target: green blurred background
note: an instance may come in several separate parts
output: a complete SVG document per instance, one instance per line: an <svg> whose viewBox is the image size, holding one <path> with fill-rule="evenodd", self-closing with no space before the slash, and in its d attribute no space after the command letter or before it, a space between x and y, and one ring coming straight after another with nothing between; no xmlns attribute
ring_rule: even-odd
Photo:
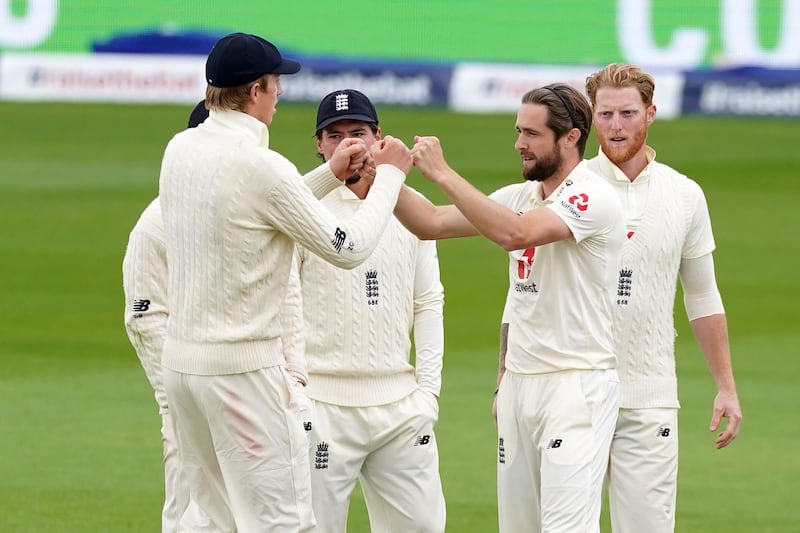
<svg viewBox="0 0 800 533"><path fill-rule="evenodd" d="M167 139L183 127L191 107L0 103L0 295L0 517L0 532L157 532L163 495L158 413L151 390L124 332L120 265L131 226L156 192L160 158ZM798 439L800 408L798 350L800 329L795 309L800 293L797 275L800 189L798 182L800 131L795 121L688 119L656 122L649 138L662 160L695 178L706 191L715 229L717 276L728 314L734 364L744 416L740 438L729 448L718 452L707 429L715 387L693 340L678 295L677 354L681 401L681 450L677 518L677 532L800 532ZM448 513L448 532L496 532L495 469L496 437L490 413L496 371L498 326L507 284L505 252L479 238L441 241L439 251L446 294L446 354L438 436ZM462 115L439 110L380 108L383 129L411 144L415 134L438 134L452 166L485 192L520 179L520 162L513 148L515 136L513 115ZM271 132L272 145L306 171L317 165L313 137L314 106L280 104ZM350 532L368 531L363 502L356 493L350 517ZM407 182L438 202L443 198L414 170ZM597 146L592 138L586 155L594 155ZM604 514L603 532L610 531Z"/></svg>
<svg viewBox="0 0 800 533"><path fill-rule="evenodd" d="M556 64L602 64L626 58L621 36L636 36L636 42L664 49L676 46L689 52L685 38L699 48L699 62L689 61L690 68L729 61L737 46L729 40L742 40L752 27L759 46L771 51L785 41L788 46L800 20L781 28L782 18L799 17L789 3L781 0L730 0L722 3L716 0L571 0L567 3L550 0L374 0L370 2L321 3L316 0L219 2L204 0L146 0L109 2L105 0L0 0L0 50L26 50L42 52L89 52L93 44L123 34L155 30L170 32L204 31L224 34L234 30L259 34L295 54L432 61L478 61ZM726 38L725 28L739 24Z"/></svg>

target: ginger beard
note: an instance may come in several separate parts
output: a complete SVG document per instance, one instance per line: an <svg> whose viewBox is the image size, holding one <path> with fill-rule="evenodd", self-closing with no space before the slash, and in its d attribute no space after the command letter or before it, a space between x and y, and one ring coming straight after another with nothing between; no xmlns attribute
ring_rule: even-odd
<svg viewBox="0 0 800 533"><path fill-rule="evenodd" d="M647 114L641 113L642 120L638 122L630 124L630 131L625 131L621 128L612 129L604 126L602 121L595 120L595 128L597 135L598 141L603 152L611 162L618 166L634 158L644 146L646 141L648 127Z"/></svg>
<svg viewBox="0 0 800 533"><path fill-rule="evenodd" d="M640 150L645 143L646 139L646 127L644 128L638 128L632 134L632 136L602 136L599 140L600 145L604 153L613 164L619 165L632 159Z"/></svg>

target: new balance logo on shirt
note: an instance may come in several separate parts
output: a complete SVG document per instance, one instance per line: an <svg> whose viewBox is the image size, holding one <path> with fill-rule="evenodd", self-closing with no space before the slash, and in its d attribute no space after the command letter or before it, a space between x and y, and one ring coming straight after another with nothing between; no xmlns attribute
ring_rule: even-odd
<svg viewBox="0 0 800 533"><path fill-rule="evenodd" d="M670 428L668 427L660 427L657 432L657 436L660 437L669 437L671 432Z"/></svg>
<svg viewBox="0 0 800 533"><path fill-rule="evenodd" d="M430 435L419 435L421 436L417 436L415 441L414 446L428 445L430 443L431 439Z"/></svg>
<svg viewBox="0 0 800 533"><path fill-rule="evenodd" d="M134 300L132 308L133 312L144 312L149 310L150 305L151 301L147 299L141 299L139 300Z"/></svg>

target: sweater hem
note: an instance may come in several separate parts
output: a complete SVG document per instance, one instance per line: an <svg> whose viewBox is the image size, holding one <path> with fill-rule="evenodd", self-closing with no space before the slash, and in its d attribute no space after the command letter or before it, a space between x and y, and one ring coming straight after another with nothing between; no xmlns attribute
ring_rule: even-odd
<svg viewBox="0 0 800 533"><path fill-rule="evenodd" d="M180 341L168 337L164 344L162 366L181 373L197 375L220 375L237 374L285 364L285 360L280 339L266 339L219 343L197 343L189 341Z"/></svg>
<svg viewBox="0 0 800 533"><path fill-rule="evenodd" d="M338 405L353 407L383 405L397 401L414 392L419 387L411 371L398 374L379 376L349 376L326 374L309 373L309 381L306 391L308 396L316 401Z"/></svg>

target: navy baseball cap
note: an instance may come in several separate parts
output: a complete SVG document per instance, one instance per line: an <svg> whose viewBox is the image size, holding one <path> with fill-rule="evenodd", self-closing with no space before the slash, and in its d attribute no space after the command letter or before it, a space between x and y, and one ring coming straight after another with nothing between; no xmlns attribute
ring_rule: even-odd
<svg viewBox="0 0 800 533"><path fill-rule="evenodd" d="M192 128L196 127L204 121L209 116L209 112L205 105L205 100L201 100L194 108L191 113L188 120L188 128Z"/></svg>
<svg viewBox="0 0 800 533"><path fill-rule="evenodd" d="M301 66L298 62L282 57L278 49L271 43L256 35L241 33L232 33L221 38L214 46L210 52L206 63L206 80L209 85L222 88L241 86L254 81L267 74L293 74L299 71Z"/></svg>
<svg viewBox="0 0 800 533"><path fill-rule="evenodd" d="M317 134L324 128L332 123L343 120L353 120L366 122L378 125L379 121L375 107L367 96L357 90L345 89L332 92L325 96L320 103L317 114L316 129Z"/></svg>

